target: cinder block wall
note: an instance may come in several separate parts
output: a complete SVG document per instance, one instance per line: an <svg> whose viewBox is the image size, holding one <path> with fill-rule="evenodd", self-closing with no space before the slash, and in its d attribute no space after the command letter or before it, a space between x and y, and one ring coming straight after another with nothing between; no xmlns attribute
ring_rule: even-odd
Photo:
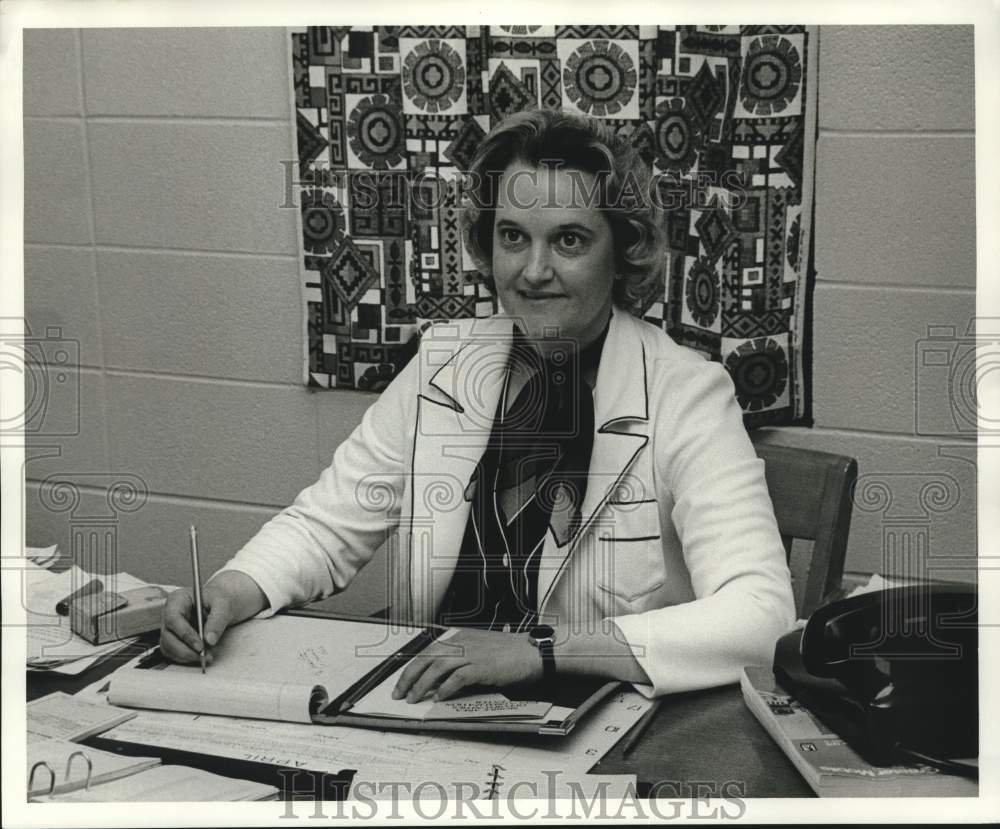
<svg viewBox="0 0 1000 829"><path fill-rule="evenodd" d="M294 158L284 29L186 29L30 30L24 34L26 313L33 337L58 336L79 343L80 367L59 384L49 371L51 405L26 462L28 542L71 549L73 532L104 550L116 544L118 566L150 580L188 585L187 526L197 524L205 572L214 570L328 465L334 448L357 423L372 397L356 392L310 393L301 383L302 330L295 211L285 207L285 161ZM370 611L380 606L383 564L368 568L354 589L342 597L344 610ZM116 484L149 492L139 506L106 493ZM73 481L73 496L44 482Z"/></svg>
<svg viewBox="0 0 1000 829"><path fill-rule="evenodd" d="M833 26L820 29L819 114L816 185L813 389L815 428L767 430L770 441L856 456L861 472L847 560L848 570L916 575L918 567L939 578L972 580L976 545L976 435L954 424L953 409L969 418L970 405L954 397L948 380L968 377L961 355L970 353L964 336L975 317L976 254L975 215L974 56L972 26ZM959 338L928 342L930 327L954 329ZM957 371L925 357L928 351L946 355Z"/></svg>
<svg viewBox="0 0 1000 829"><path fill-rule="evenodd" d="M285 160L293 158L285 31L271 29L28 30L24 37L26 315L41 352L54 361L62 340L79 349L79 370L50 369L46 410L26 465L28 543L117 551L117 565L149 580L188 584L187 525L198 524L205 570L215 569L328 464L334 448L358 422L371 397L357 392L311 393L300 384L301 331L295 213L285 207ZM891 505L856 511L847 569L866 572L899 569L898 560L882 561L894 538L925 539L933 556L975 553L975 444L969 436L945 440L915 434L916 350L929 325L952 325L964 334L975 308L972 27L833 28L821 31L816 237L815 428L770 430L767 439L856 455L864 474L888 487ZM363 613L381 606L384 562L380 555L341 600L342 609ZM948 418L950 403L945 390L930 398L933 418ZM134 483L148 493L137 504L115 494ZM74 491L50 486L53 480L73 481ZM935 486L955 495L938 501Z"/></svg>

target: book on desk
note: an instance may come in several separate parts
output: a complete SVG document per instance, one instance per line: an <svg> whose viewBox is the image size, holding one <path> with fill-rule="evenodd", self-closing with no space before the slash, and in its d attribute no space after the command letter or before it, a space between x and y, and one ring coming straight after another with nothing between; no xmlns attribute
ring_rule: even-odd
<svg viewBox="0 0 1000 829"><path fill-rule="evenodd" d="M287 613L265 620L252 620L231 628L214 651L212 665L205 675L196 667L169 663L156 651L111 676L107 701L120 706L331 725L416 730L477 731L567 735L587 711L618 688L620 683L597 679L552 683L545 686L468 695L451 700L410 703L392 699L391 691L407 663L433 642L446 643L453 629L390 625L380 620L312 617Z"/></svg>

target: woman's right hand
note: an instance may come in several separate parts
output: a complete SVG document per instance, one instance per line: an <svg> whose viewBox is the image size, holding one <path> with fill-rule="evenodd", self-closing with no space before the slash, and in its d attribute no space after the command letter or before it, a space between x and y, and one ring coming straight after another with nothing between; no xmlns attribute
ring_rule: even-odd
<svg viewBox="0 0 1000 829"><path fill-rule="evenodd" d="M252 578L238 571L225 571L216 575L202 589L206 662L212 661L212 648L220 639L227 628L254 615L268 607L268 601L258 585ZM202 646L197 630L194 597L188 588L180 588L169 595L162 615L160 647L164 655L173 661L184 663L199 663Z"/></svg>

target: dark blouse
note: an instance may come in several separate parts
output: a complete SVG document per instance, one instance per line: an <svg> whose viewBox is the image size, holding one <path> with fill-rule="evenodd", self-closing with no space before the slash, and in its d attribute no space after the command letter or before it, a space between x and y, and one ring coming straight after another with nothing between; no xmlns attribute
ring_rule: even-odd
<svg viewBox="0 0 1000 829"><path fill-rule="evenodd" d="M507 377L484 453L472 475L464 497L472 504L454 573L438 614L439 624L521 631L535 624L539 559L546 532L551 531L561 548L578 531L593 441L594 419L592 388L586 378L595 377L607 331L607 326L596 340L578 353L558 349L543 359L517 329L507 366ZM511 405L506 404L512 371L518 360L527 368L528 380Z"/></svg>

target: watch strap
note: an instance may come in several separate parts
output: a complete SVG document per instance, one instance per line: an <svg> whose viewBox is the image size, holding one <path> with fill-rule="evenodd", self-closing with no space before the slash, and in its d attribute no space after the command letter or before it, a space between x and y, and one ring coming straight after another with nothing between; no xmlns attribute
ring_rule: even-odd
<svg viewBox="0 0 1000 829"><path fill-rule="evenodd" d="M556 672L555 667L555 661L553 649L553 642L551 638L547 638L537 642L537 647L541 655L543 668L543 681L548 682L554 678Z"/></svg>

